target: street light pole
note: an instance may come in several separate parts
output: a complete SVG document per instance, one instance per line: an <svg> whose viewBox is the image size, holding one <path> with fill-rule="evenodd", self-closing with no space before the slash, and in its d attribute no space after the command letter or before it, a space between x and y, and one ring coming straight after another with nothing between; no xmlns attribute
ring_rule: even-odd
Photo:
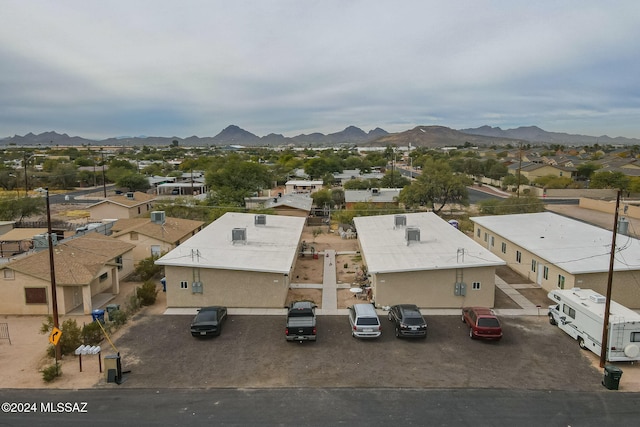
<svg viewBox="0 0 640 427"><path fill-rule="evenodd" d="M103 189L104 197L105 198L107 197L106 186L105 176L104 159L104 153L101 149L102 168Z"/></svg>

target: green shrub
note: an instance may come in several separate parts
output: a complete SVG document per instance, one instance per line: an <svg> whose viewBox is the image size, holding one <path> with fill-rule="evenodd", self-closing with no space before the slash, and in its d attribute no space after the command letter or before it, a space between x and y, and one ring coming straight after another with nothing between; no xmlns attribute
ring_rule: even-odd
<svg viewBox="0 0 640 427"><path fill-rule="evenodd" d="M154 263L160 257L156 256L151 256L140 261L137 265L134 271L134 277L136 277L143 281L147 281L155 277L160 277L163 267Z"/></svg>
<svg viewBox="0 0 640 427"><path fill-rule="evenodd" d="M98 322L95 321L90 323L83 326L81 333L84 345L89 345L93 346L97 345L102 341L103 337L103 332Z"/></svg>
<svg viewBox="0 0 640 427"><path fill-rule="evenodd" d="M82 332L75 319L67 319L60 325L60 329L62 332L59 343L62 355L73 354L76 348L82 345ZM47 322L43 323L40 332L44 334L49 334L53 328L53 321L51 316L49 316ZM51 357L55 357L55 346L49 346L46 353Z"/></svg>
<svg viewBox="0 0 640 427"><path fill-rule="evenodd" d="M45 368L40 372L42 372L43 380L48 383L52 381L62 374L62 373L57 363L49 366Z"/></svg>
<svg viewBox="0 0 640 427"><path fill-rule="evenodd" d="M137 296L140 301L140 305L143 306L153 305L155 303L158 291L154 282L147 280L141 287L137 289Z"/></svg>
<svg viewBox="0 0 640 427"><path fill-rule="evenodd" d="M128 316L126 312L121 310L116 310L111 312L110 318L114 325L119 326L125 325L128 319Z"/></svg>

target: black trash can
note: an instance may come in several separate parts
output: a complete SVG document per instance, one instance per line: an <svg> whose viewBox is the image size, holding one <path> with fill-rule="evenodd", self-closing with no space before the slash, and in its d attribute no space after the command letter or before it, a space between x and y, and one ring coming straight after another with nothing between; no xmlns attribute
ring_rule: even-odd
<svg viewBox="0 0 640 427"><path fill-rule="evenodd" d="M604 368L604 375L602 383L607 389L612 390L618 390L619 386L620 379L622 375L623 371L619 368L615 366L611 365L606 365Z"/></svg>
<svg viewBox="0 0 640 427"><path fill-rule="evenodd" d="M100 309L96 309L92 311L92 318L95 323L95 321L99 321L102 323L106 322L104 316L105 310Z"/></svg>
<svg viewBox="0 0 640 427"><path fill-rule="evenodd" d="M119 310L120 308L121 307L117 304L110 304L106 306L106 311L108 316L108 320L110 321L114 321L114 317L113 316L114 312Z"/></svg>

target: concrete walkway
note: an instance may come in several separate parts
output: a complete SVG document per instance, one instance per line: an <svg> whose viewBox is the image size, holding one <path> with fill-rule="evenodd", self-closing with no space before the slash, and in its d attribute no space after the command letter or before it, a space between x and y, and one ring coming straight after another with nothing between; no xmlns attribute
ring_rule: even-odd
<svg viewBox="0 0 640 427"><path fill-rule="evenodd" d="M324 262L323 269L322 308L318 310L318 314L337 314L337 284L336 261L336 254L335 250L329 249L324 252L323 258Z"/></svg>

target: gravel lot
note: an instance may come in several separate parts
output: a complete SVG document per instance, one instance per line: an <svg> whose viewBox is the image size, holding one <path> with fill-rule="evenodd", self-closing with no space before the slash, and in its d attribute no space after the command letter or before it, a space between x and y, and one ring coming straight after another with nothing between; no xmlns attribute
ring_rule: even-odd
<svg viewBox="0 0 640 427"><path fill-rule="evenodd" d="M130 370L120 387L131 388L201 388L224 387L255 388L268 387L365 387L538 389L584 391L602 391L601 373L592 366L588 357L562 331L549 325L546 317L503 318L504 339L497 343L469 340L467 329L458 316L428 316L429 334L427 340L407 340L394 338L389 320L382 318L383 334L379 340L365 341L351 338L347 316L318 316L319 341L306 343L286 342L284 335L284 318L279 316L230 316L220 337L202 339L192 338L188 332L191 316L140 316L126 333L114 342L121 354L124 371Z"/></svg>

